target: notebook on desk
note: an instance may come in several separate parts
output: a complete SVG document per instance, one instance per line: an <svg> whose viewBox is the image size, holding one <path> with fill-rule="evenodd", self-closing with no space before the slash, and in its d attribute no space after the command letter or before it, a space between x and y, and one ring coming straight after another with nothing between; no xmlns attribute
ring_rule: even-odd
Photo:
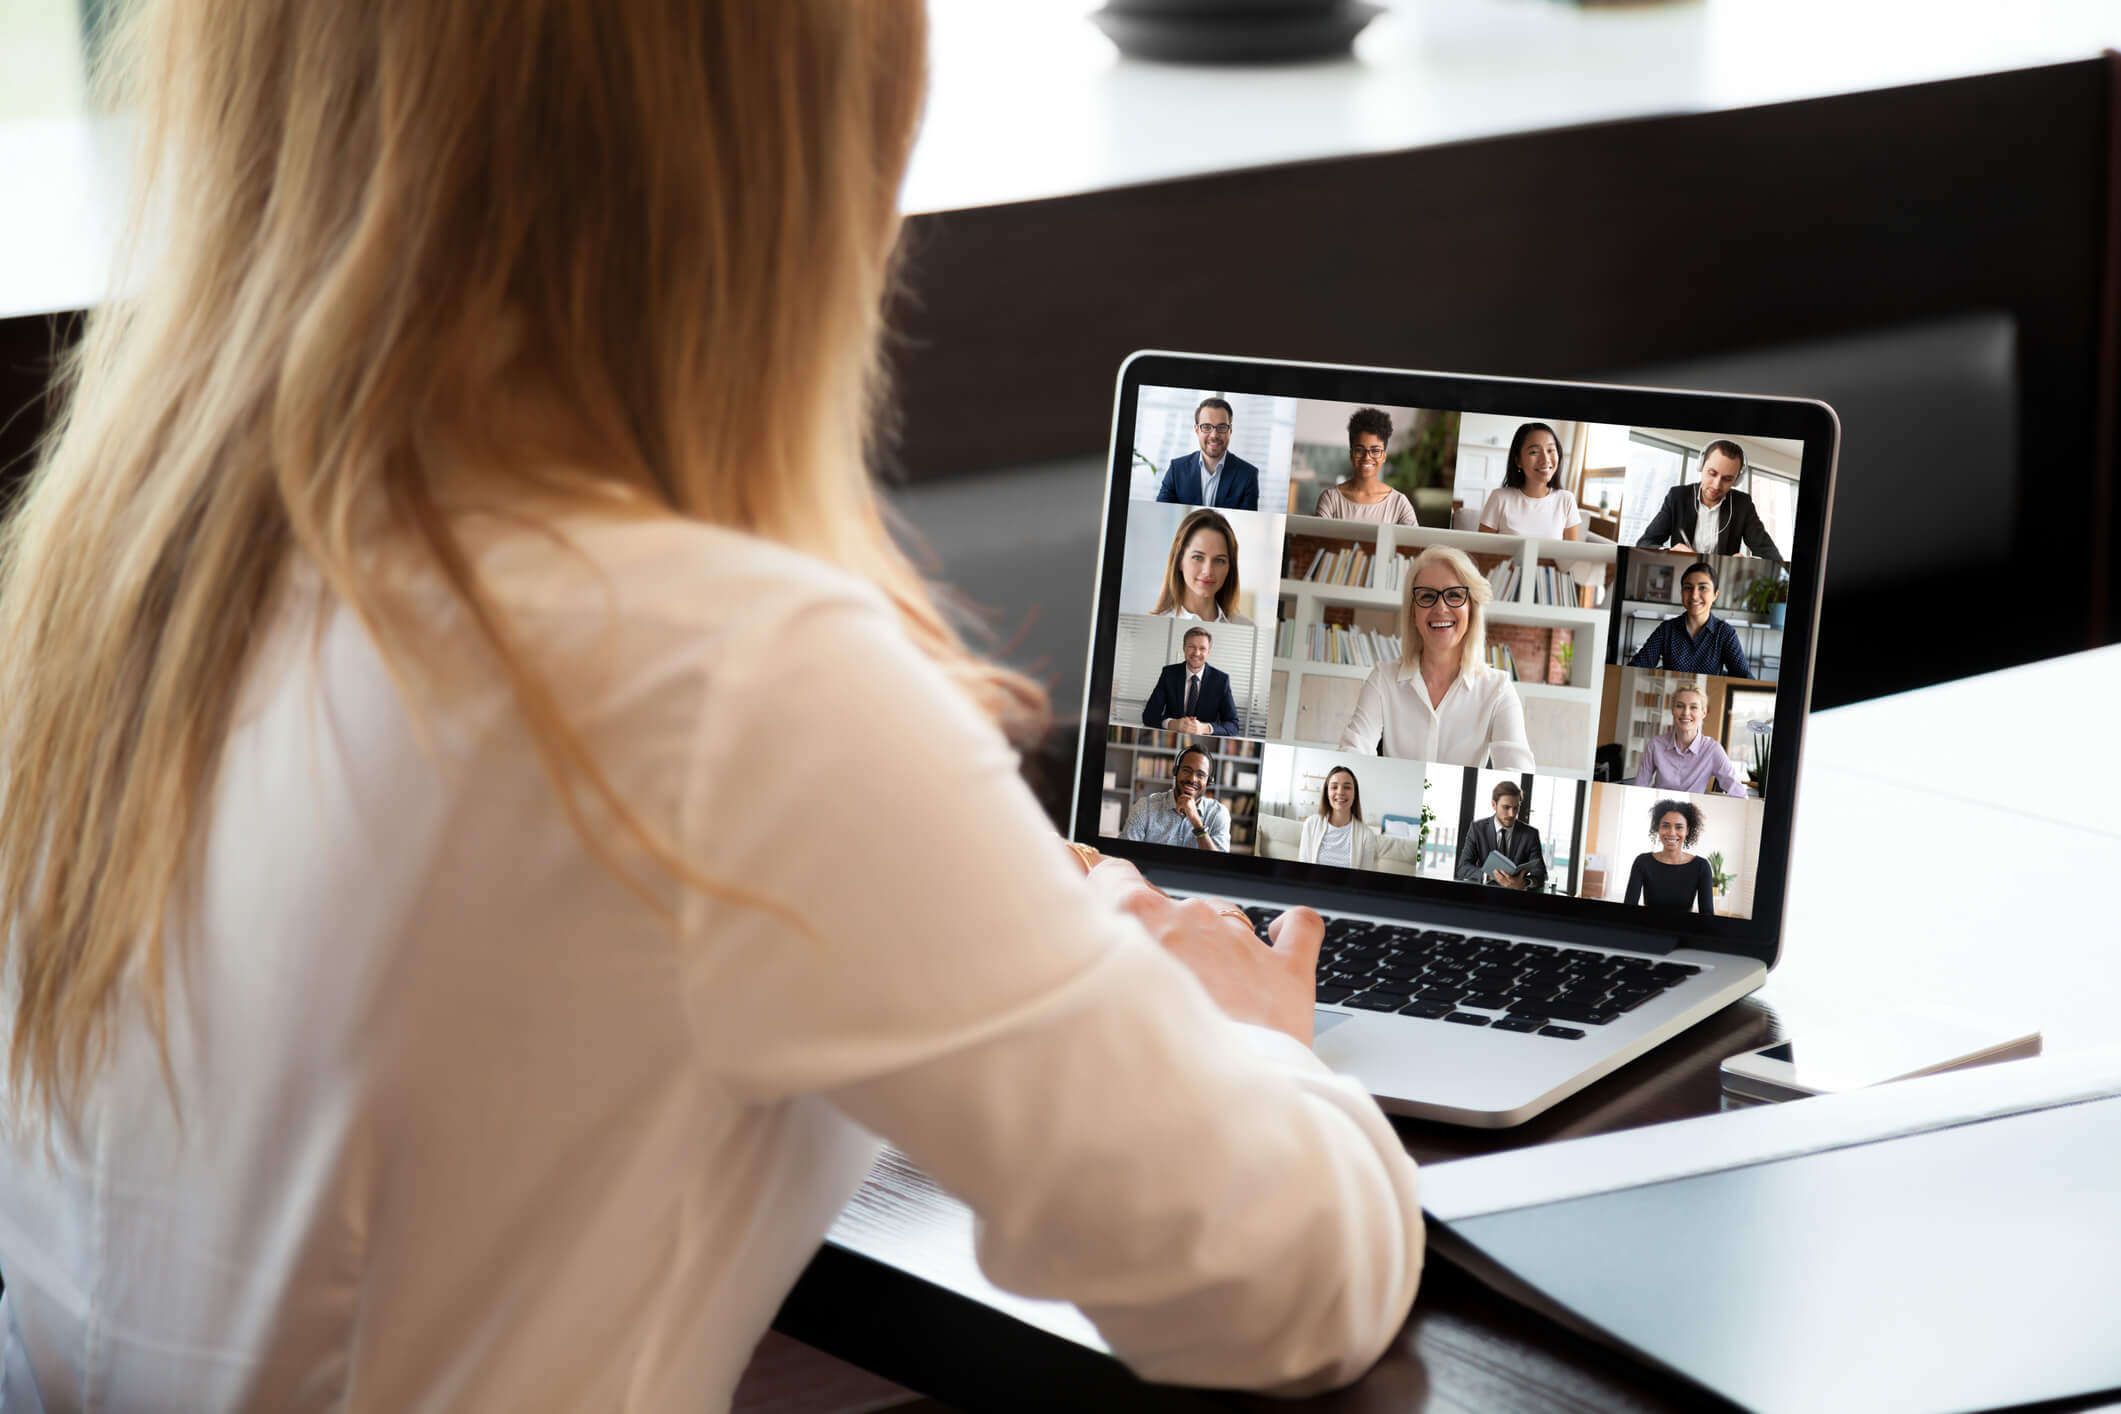
<svg viewBox="0 0 2121 1414"><path fill-rule="evenodd" d="M2043 1057L1423 1168L1423 1197L1433 1249L1508 1295L1761 1414L1975 1410L2121 1389L2121 1204L2114 1200L2112 1169L2121 1151L2121 1050L2092 1055Z"/></svg>
<svg viewBox="0 0 2121 1414"><path fill-rule="evenodd" d="M1167 889L1236 900L1261 928L1288 904L1327 913L1315 1048L1397 1112L1479 1127L1518 1124L1758 987L1777 957L1838 431L1831 409L1814 402L1145 352L1128 359L1119 377L1070 837L1132 860ZM1491 854L1516 865L1496 880Z"/></svg>

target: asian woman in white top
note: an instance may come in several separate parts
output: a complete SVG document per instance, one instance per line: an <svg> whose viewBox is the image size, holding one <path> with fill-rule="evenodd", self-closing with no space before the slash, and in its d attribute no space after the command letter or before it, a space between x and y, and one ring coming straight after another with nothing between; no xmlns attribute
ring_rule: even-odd
<svg viewBox="0 0 2121 1414"><path fill-rule="evenodd" d="M1485 664L1485 608L1493 592L1470 559L1457 549L1433 546L1414 558L1407 569L1399 622L1404 654L1399 661L1377 665L1363 682L1353 712L1339 739L1339 749L1468 766L1530 771L1536 765L1528 742L1522 705L1508 674Z"/></svg>
<svg viewBox="0 0 2121 1414"><path fill-rule="evenodd" d="M968 653L894 541L864 465L881 309L927 42L917 4L822 1L136 0L124 7L141 86L120 100L146 144L131 170L153 237L89 323L63 423L0 535L0 1039L9 1057L0 1136L0 1374L8 1410L718 1410L778 1305L887 1138L978 1213L985 1274L1016 1293L1077 1302L1124 1361L1155 1381L1314 1389L1353 1378L1400 1330L1419 1272L1423 1233L1409 1160L1375 1103L1309 1052L1317 915L1292 909L1264 947L1233 908L1163 899L1118 862L1082 874L1021 782L1005 726L1032 720L1036 690Z"/></svg>
<svg viewBox="0 0 2121 1414"><path fill-rule="evenodd" d="M1504 485L1489 494L1482 506L1479 529L1483 532L1572 541L1583 539L1583 518L1572 493L1554 484L1560 469L1560 443L1552 427L1539 421L1520 425L1513 436L1507 455Z"/></svg>
<svg viewBox="0 0 2121 1414"><path fill-rule="evenodd" d="M1393 428L1389 414L1378 408L1364 407L1352 414L1348 423L1350 478L1321 492L1315 511L1321 517L1393 524L1418 525L1414 507L1405 494L1383 482L1382 473Z"/></svg>
<svg viewBox="0 0 2121 1414"><path fill-rule="evenodd" d="M1376 867L1377 831L1363 820L1358 783L1352 769L1338 765L1329 771L1320 796L1319 810L1305 819L1300 842L1300 861L1364 869Z"/></svg>
<svg viewBox="0 0 2121 1414"><path fill-rule="evenodd" d="M1184 516L1172 540L1164 578L1151 614L1251 626L1251 618L1232 612L1239 600L1240 581L1236 537L1228 520L1215 510L1201 506Z"/></svg>

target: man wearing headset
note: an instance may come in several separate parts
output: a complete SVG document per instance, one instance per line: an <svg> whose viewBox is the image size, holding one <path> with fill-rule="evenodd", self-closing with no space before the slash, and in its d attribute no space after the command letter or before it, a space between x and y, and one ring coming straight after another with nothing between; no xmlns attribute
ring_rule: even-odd
<svg viewBox="0 0 2121 1414"><path fill-rule="evenodd" d="M1750 496L1733 488L1747 468L1744 450L1734 441L1716 440L1705 449L1698 482L1673 486L1637 544L1641 548L1672 548L1686 553L1732 555L1744 553L1779 561L1782 557L1767 531Z"/></svg>

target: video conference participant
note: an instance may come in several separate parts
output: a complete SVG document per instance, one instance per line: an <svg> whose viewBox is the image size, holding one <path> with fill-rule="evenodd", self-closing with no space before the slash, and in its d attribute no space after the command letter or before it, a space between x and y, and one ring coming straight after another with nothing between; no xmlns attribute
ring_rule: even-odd
<svg viewBox="0 0 2121 1414"><path fill-rule="evenodd" d="M1673 696L1670 727L1653 738L1646 748L1634 785L1705 794L1712 780L1727 794L1742 799L1747 793L1744 782L1722 746L1701 730L1706 710L1706 694L1696 686L1681 687Z"/></svg>
<svg viewBox="0 0 2121 1414"><path fill-rule="evenodd" d="M1182 638L1183 662L1166 665L1144 707L1143 722L1147 727L1206 735L1236 736L1242 732L1228 674L1207 664L1213 636L1204 626L1189 629Z"/></svg>
<svg viewBox="0 0 2121 1414"><path fill-rule="evenodd" d="M1173 459L1160 483L1156 500L1251 511L1257 511L1259 491L1257 467L1227 452L1234 422L1230 403L1220 398L1206 398L1196 408L1194 429L1200 450Z"/></svg>
<svg viewBox="0 0 2121 1414"><path fill-rule="evenodd" d="M1553 484L1560 470L1560 446L1554 430L1543 422L1529 422L1517 428L1507 454L1504 485L1489 494L1482 506L1479 531L1574 541L1583 540L1583 517L1572 493Z"/></svg>
<svg viewBox="0 0 2121 1414"><path fill-rule="evenodd" d="M1462 882L1483 883L1523 891L1543 891L1548 877L1539 830L1523 820L1523 793L1516 781L1499 781L1491 792L1492 816L1474 822L1463 836L1454 875ZM1521 867L1514 872L1484 868L1489 855L1497 851Z"/></svg>
<svg viewBox="0 0 2121 1414"><path fill-rule="evenodd" d="M1240 582L1236 554L1236 538L1228 520L1211 509L1201 508L1189 513L1180 524L1171 544L1164 580L1151 614L1251 626L1251 618L1231 612L1238 600Z"/></svg>
<svg viewBox="0 0 2121 1414"><path fill-rule="evenodd" d="M1651 907L1713 915L1713 872L1706 860L1687 852L1698 841L1704 820L1698 807L1688 801L1668 799L1658 801L1651 810L1651 836L1659 842L1660 849L1635 856L1623 901L1630 906L1644 901Z"/></svg>
<svg viewBox="0 0 2121 1414"><path fill-rule="evenodd" d="M1391 417L1380 409L1365 407L1354 413L1348 422L1350 478L1321 492L1315 512L1321 517L1408 525L1419 524L1412 502L1400 491L1383 483L1382 472L1393 427Z"/></svg>
<svg viewBox="0 0 2121 1414"><path fill-rule="evenodd" d="M1364 869L1375 868L1378 832L1363 821L1358 783L1351 769L1338 765L1330 770L1323 787L1318 811L1304 821L1299 856L1302 861Z"/></svg>
<svg viewBox="0 0 2121 1414"><path fill-rule="evenodd" d="M1729 440L1717 440L1706 447L1698 482L1672 487L1636 545L1642 548L1672 548L1686 553L1734 555L1750 551L1754 556L1782 559L1749 495L1731 488L1747 468L1743 447Z"/></svg>
<svg viewBox="0 0 2121 1414"><path fill-rule="evenodd" d="M1719 588L1715 570L1708 562L1698 562L1685 570L1681 577L1681 601L1685 613L1668 618L1655 629L1631 661L1631 666L1751 679L1753 675L1737 634L1730 624L1710 613Z"/></svg>
<svg viewBox="0 0 2121 1414"><path fill-rule="evenodd" d="M1223 804L1205 796L1210 777L1210 760L1205 748L1190 744L1177 759L1172 790L1151 794L1136 801L1122 825L1120 837L1126 840L1180 846L1192 845L1203 850L1227 853L1229 846L1229 815Z"/></svg>
<svg viewBox="0 0 2121 1414"><path fill-rule="evenodd" d="M1533 770L1522 705L1508 674L1485 664L1485 606L1493 594L1485 578L1460 550L1433 546L1414 558L1409 566L1399 622L1404 656L1397 662L1377 665L1364 681L1339 742L1340 749L1476 767L1490 764L1506 770Z"/></svg>

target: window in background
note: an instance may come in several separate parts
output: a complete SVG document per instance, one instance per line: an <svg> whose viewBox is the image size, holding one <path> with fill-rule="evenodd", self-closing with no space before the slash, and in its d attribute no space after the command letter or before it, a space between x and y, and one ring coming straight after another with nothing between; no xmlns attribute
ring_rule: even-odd
<svg viewBox="0 0 2121 1414"><path fill-rule="evenodd" d="M1672 488L1687 480L1699 456L1683 446L1637 432L1628 433L1625 504L1619 540L1622 545L1634 545L1640 538Z"/></svg>
<svg viewBox="0 0 2121 1414"><path fill-rule="evenodd" d="M1796 479L1756 467L1749 472L1747 489L1770 536L1784 556L1788 555L1794 542L1794 526L1798 484Z"/></svg>

